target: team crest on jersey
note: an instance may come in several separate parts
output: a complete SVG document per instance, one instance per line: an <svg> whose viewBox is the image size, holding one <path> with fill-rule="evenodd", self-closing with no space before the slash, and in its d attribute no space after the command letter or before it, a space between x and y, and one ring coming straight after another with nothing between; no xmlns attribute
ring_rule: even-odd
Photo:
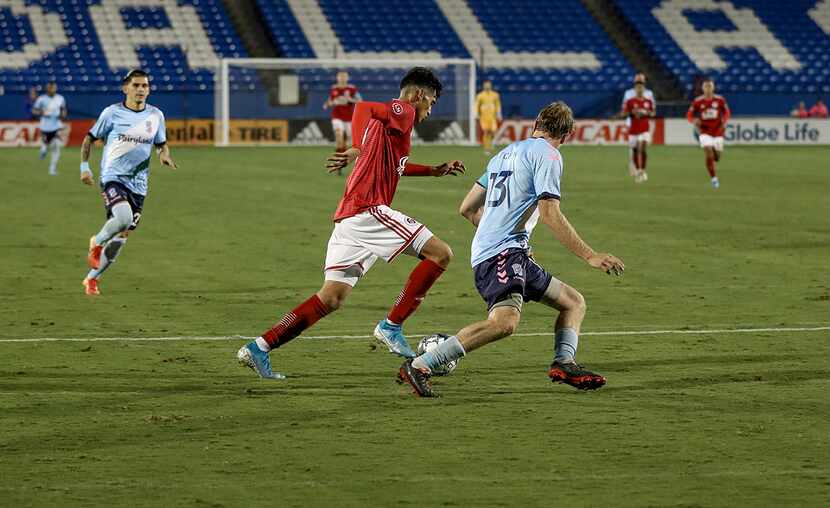
<svg viewBox="0 0 830 508"><path fill-rule="evenodd" d="M405 166L407 161L408 161L409 156L404 156L399 160L399 164L396 170L401 176L403 175Z"/></svg>
<svg viewBox="0 0 830 508"><path fill-rule="evenodd" d="M407 223L412 224L416 224L416 221L413 219L409 217L407 217L406 220Z"/></svg>
<svg viewBox="0 0 830 508"><path fill-rule="evenodd" d="M397 115L401 115L403 112L403 108L401 104L399 103L393 103L392 105L392 109L393 113Z"/></svg>
<svg viewBox="0 0 830 508"><path fill-rule="evenodd" d="M152 132L152 122L151 120L147 120L145 123L146 132L148 133L148 134Z"/></svg>

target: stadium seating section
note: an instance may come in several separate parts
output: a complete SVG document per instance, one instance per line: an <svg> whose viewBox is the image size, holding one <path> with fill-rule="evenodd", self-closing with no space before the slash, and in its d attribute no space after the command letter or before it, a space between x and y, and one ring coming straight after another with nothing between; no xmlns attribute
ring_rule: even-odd
<svg viewBox="0 0 830 508"><path fill-rule="evenodd" d="M275 48L285 57L330 57L337 53L416 52L466 58L481 56L464 42L443 10L455 0L255 0ZM801 66L797 69L776 69L753 47L718 48L716 52L727 64L726 68L714 71L698 66L653 13L661 0L615 0L617 7L660 64L688 89L699 74L712 74L718 81L721 92L830 93L830 36L807 13L817 5L816 0L732 0L734 7L750 9ZM560 91L599 92L620 90L629 82L633 69L579 0L535 1L466 0L466 4L498 52L534 53L545 52L592 52L601 65L593 69L487 66L486 56L479 76L492 78L501 90L514 93ZM89 8L110 0L16 0L0 4L0 54L5 64L0 63L0 82L6 92L20 92L55 78L63 92L104 92L116 87L125 68L111 68L100 32L106 29L95 25ZM151 72L159 91L210 91L213 87L213 70L207 66L192 66L193 58L243 57L247 54L220 0L178 0L177 4L194 7L200 26L185 25L184 29L206 34L212 48L210 55L196 46L189 56L179 44L143 45L137 51L140 65ZM121 5L117 11L121 19L103 18L105 23L120 24L130 30L171 28L171 19L163 7ZM720 9L693 8L682 11L694 33L736 30L732 20ZM331 84L330 72L308 72L303 86L321 89ZM365 89L388 79L382 72L368 70L354 77ZM234 87L256 87L257 75L251 71L239 70L234 73ZM58 26L41 15L14 14L12 6L34 8L59 18ZM52 47L33 61L21 60L34 42ZM318 16L304 15L308 8Z"/></svg>
<svg viewBox="0 0 830 508"><path fill-rule="evenodd" d="M56 34L41 16L14 16L9 6L0 6L0 40L6 52L19 52L25 44L35 42L35 28L64 43L38 61L22 68L10 69L0 64L0 79L6 91L20 91L32 86L41 86L50 79L56 79L62 92L89 91L110 91L119 84L125 69L113 69L109 66L88 8L107 0L39 0L25 5L41 6L44 12L58 15L65 34ZM190 68L180 45L158 46L144 46L138 50L140 65L153 73L155 87L160 90L204 90L213 88L213 71L202 68ZM246 55L238 36L231 24L220 0L181 0L178 5L190 5L195 8L202 26L217 56L237 57ZM163 8L137 7L120 8L121 20L128 29L145 28L169 28L170 22ZM42 23L42 27L33 27L31 23Z"/></svg>
<svg viewBox="0 0 830 508"><path fill-rule="evenodd" d="M469 6L501 52L592 51L602 63L599 70L559 70L516 68L485 68L480 77L493 79L501 90L509 92L565 90L617 90L629 81L633 70L598 24L594 21L578 0L562 0L555 2L538 2L534 0L517 0L510 3L510 16L505 16L504 3L486 0L468 0ZM317 0L329 27L311 27L309 31L335 32L344 52L435 52L446 58L472 58L470 53L434 1L389 0L384 2L357 0L346 2L335 0ZM314 57L315 53L305 36L319 37L315 34L305 34L297 22L287 0L257 0L275 45L285 57ZM354 80L372 87L373 80L384 79L377 72L369 71L354 75ZM319 80L319 87L330 87L331 75L313 76ZM584 27L577 33L569 29L575 25ZM302 0L295 0L295 4L309 3ZM331 57L332 53L316 56Z"/></svg>
<svg viewBox="0 0 830 508"><path fill-rule="evenodd" d="M653 10L661 0L616 0L617 5L656 58L688 89L692 87L695 76L702 74L710 75L716 79L720 92L830 93L830 38L807 13L818 4L817 0L731 0L737 9L750 8L771 33L803 66L797 70L777 70L754 48L720 48L715 51L728 64L724 70L700 69L687 55L654 15ZM718 31L735 31L737 26L720 10L688 9L683 12L695 32ZM701 41L706 39L705 33L700 35Z"/></svg>

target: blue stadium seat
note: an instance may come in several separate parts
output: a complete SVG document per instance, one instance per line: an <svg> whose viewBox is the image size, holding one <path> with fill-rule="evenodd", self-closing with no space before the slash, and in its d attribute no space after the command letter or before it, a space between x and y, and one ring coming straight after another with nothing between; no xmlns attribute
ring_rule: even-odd
<svg viewBox="0 0 830 508"><path fill-rule="evenodd" d="M651 52L687 89L691 91L695 77L702 74L710 75L715 79L720 91L728 92L770 91L792 93L818 93L830 89L830 68L827 64L830 53L830 38L807 14L816 4L815 0L791 0L787 2L772 0L731 0L735 8L750 8L766 27L802 65L801 70L781 70L773 68L755 48L724 48L716 50L718 54L727 64L726 69L718 70L698 67L681 48L671 35L655 17L652 11L660 2L656 0L614 0L626 19L635 27L639 35ZM687 10L683 14L696 31L731 31L737 29L723 11ZM751 74L753 79L746 78Z"/></svg>
<svg viewBox="0 0 830 508"><path fill-rule="evenodd" d="M110 69L89 13L89 6L101 4L102 0L29 0L26 5L39 5L46 13L58 14L68 43L23 69L0 67L0 81L9 92L23 91L33 86L41 86L50 79L55 79L62 90L69 91L109 91L119 86L123 69ZM140 64L153 75L153 84L163 90L208 90L213 88L212 72L189 68L186 58L180 47L147 46L138 50ZM194 8L216 54L221 57L242 57L247 55L220 0L179 0L178 5L189 5ZM36 41L28 16L14 16L9 7L0 7L0 53L20 51L25 44ZM152 7L121 8L121 17L128 28L170 28L169 16L162 8Z"/></svg>

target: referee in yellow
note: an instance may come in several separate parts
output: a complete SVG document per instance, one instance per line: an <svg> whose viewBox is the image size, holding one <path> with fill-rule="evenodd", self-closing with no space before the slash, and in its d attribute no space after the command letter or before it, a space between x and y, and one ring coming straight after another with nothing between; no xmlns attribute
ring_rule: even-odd
<svg viewBox="0 0 830 508"><path fill-rule="evenodd" d="M479 122L482 132L482 143L486 154L490 155L493 149L493 139L498 126L498 122L502 120L501 105L499 94L493 88L492 83L489 79L482 82L482 91L477 94L476 99L476 110Z"/></svg>

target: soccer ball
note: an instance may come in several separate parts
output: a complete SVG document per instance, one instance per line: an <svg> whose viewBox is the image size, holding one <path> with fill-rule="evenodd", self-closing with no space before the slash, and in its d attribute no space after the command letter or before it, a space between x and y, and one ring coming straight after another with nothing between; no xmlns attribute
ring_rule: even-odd
<svg viewBox="0 0 830 508"><path fill-rule="evenodd" d="M417 353L420 355L430 351L449 338L451 336L441 333L434 334L425 337L417 344ZM433 375L440 376L444 376L449 374L455 370L458 364L458 360L454 360L432 370Z"/></svg>

